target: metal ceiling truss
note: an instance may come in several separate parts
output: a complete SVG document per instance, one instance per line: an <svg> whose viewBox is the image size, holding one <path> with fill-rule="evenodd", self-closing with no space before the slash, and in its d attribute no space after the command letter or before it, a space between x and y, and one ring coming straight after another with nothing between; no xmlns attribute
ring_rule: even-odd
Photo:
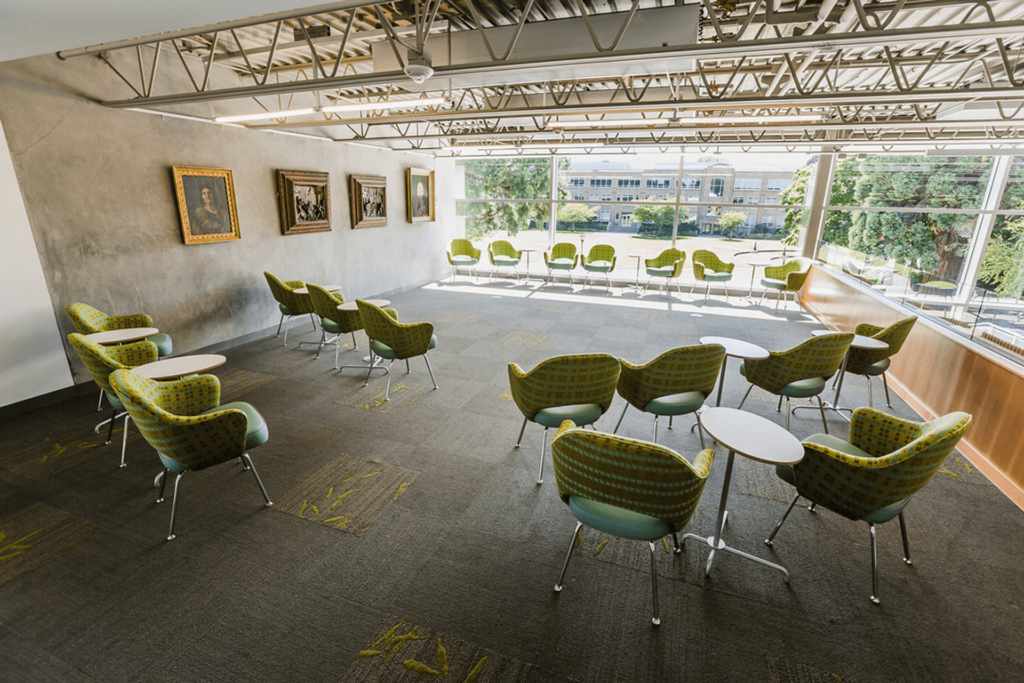
<svg viewBox="0 0 1024 683"><path fill-rule="evenodd" d="M659 0L589 3L579 0L522 0L515 5L487 0L420 0L403 3L340 2L312 15L276 17L250 25L224 24L186 35L181 32L62 53L62 58L96 53L130 89L134 97L104 102L107 106L158 108L200 102L222 102L226 114L233 101L254 100L262 110L277 111L285 95L295 107L341 102L372 102L445 95L451 106L410 113L380 111L363 116L317 113L312 119L251 123L253 128L314 129L325 137L436 151L462 145L580 142L634 146L731 144L749 146L871 142L894 144L909 141L1017 141L1024 122L1024 3L1013 0L748 0L726 13L727 1L701 0L703 26L697 43L624 49L620 46L638 11L663 4ZM447 38L459 30L478 36L490 61L437 66L432 80L416 90L401 71L374 72L370 50L373 43L387 43L402 67L406 56L449 47ZM515 58L516 46L532 23L569 16L582 18L592 41L588 52L543 59ZM576 67L670 60L692 59L692 68L675 73L558 79L495 85L469 83L489 74L513 75L542 67L572 73ZM554 120L604 120L626 116L673 120L667 125L555 132L549 125ZM764 125L695 126L692 116L726 114L765 117ZM943 120L944 106L989 103L982 120ZM600 36L591 20L618 7L621 21L613 35ZM796 125L770 123L780 113L820 116L819 122ZM214 87L213 70L231 69L239 81L238 87ZM508 41L494 41L484 29L508 27ZM313 38L305 28L328 25L333 35ZM165 90L171 82L186 86L173 92Z"/></svg>

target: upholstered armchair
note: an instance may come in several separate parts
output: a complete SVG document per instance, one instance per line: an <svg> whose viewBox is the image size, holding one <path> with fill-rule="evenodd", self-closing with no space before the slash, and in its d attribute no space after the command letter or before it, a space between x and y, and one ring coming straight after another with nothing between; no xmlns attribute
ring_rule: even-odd
<svg viewBox="0 0 1024 683"><path fill-rule="evenodd" d="M503 240L497 240L488 244L488 255L492 267L491 272L492 277L499 268L511 268L513 273L518 280L519 276L517 268L521 260L523 251L516 250L510 242Z"/></svg>
<svg viewBox="0 0 1024 683"><path fill-rule="evenodd" d="M435 390L438 388L426 353L437 346L437 338L433 333L433 326L430 322L400 323L395 320L394 312L385 310L373 304L356 299L363 327L370 340L371 360L364 386L369 382L370 372L374 367L373 356L390 360L392 365L395 360L402 359L406 361L407 373L410 372L409 359L418 356L423 356ZM390 368L383 368L388 376L384 400L389 400L389 393L391 377Z"/></svg>
<svg viewBox="0 0 1024 683"><path fill-rule="evenodd" d="M695 282L691 289L691 295L698 282L705 282L705 302L708 298L711 283L721 283L725 291L726 300L728 301L728 290L726 284L731 280L735 264L723 262L716 254L708 250L696 250L692 256L692 264Z"/></svg>
<svg viewBox="0 0 1024 683"><path fill-rule="evenodd" d="M599 244L592 247L585 258L582 261L582 266L586 273L583 285L587 285L591 273L599 273L604 274L607 284L610 290L611 284L609 273L614 270L617 258L615 250L613 246L605 244Z"/></svg>
<svg viewBox="0 0 1024 683"><path fill-rule="evenodd" d="M459 238L452 240L449 251L445 253L451 268L451 278L455 277L457 268L462 267L471 269L476 278L476 266L479 262L481 255L481 250L474 247L472 243L466 239Z"/></svg>
<svg viewBox="0 0 1024 683"><path fill-rule="evenodd" d="M665 250L658 256L652 259L645 259L645 266L646 272L649 277L648 281L644 288L645 293L651 281L656 277L664 279L662 286L662 292L672 280L676 280L677 289L681 294L681 289L678 280L682 274L686 256L685 252L671 248Z"/></svg>
<svg viewBox="0 0 1024 683"><path fill-rule="evenodd" d="M548 271L547 283L551 283L552 271L559 270L567 271L571 286L574 282L571 271L577 266L579 259L576 245L569 242L561 242L554 244L550 252L544 251L544 258Z"/></svg>
<svg viewBox="0 0 1024 683"><path fill-rule="evenodd" d="M892 409L886 377L886 373L891 363L891 357L901 349L916 321L916 315L901 320L886 328L866 323L859 324L855 329L856 334L871 337L888 344L888 348L879 350L851 348L846 368L847 373L863 375L867 381L869 390L869 406L873 407L873 393L871 377L881 375L885 392L887 406Z"/></svg>
<svg viewBox="0 0 1024 683"><path fill-rule="evenodd" d="M87 304L79 302L70 304L66 307L66 311L71 319L77 331L84 335L108 331L142 327L153 327L153 321L150 315L144 314L135 314L116 316L107 314ZM145 339L156 344L160 358L173 353L173 343L169 334L159 333Z"/></svg>
<svg viewBox="0 0 1024 683"><path fill-rule="evenodd" d="M301 281L283 281L265 270L264 274L274 298L278 303L281 314L276 336L280 335L282 325L286 317L290 318L308 314L312 316L314 310L312 302L308 294L297 293L293 290L305 287L305 283ZM286 326L283 345L287 344L288 330ZM316 328L315 318L313 319L314 329Z"/></svg>
<svg viewBox="0 0 1024 683"><path fill-rule="evenodd" d="M777 313L779 303L783 295L791 293L794 299L794 303L798 304L797 292L802 288L808 276L811 262L798 259L786 263L780 266L765 266L765 276L761 281L761 285L766 289L762 293L761 301L769 289L777 290L777 300L775 309Z"/></svg>

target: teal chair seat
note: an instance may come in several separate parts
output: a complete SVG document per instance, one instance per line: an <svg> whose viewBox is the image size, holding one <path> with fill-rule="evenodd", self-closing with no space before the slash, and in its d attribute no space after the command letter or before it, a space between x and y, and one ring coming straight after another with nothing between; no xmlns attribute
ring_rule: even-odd
<svg viewBox="0 0 1024 683"><path fill-rule="evenodd" d="M674 270L674 266L666 266L662 267L650 267L646 268L646 273L650 276L657 276L669 278L673 276Z"/></svg>
<svg viewBox="0 0 1024 683"><path fill-rule="evenodd" d="M785 280L781 280L773 278L761 278L761 286L777 290L785 290L787 286L787 282Z"/></svg>
<svg viewBox="0 0 1024 683"><path fill-rule="evenodd" d="M548 267L552 269L563 269L570 270L575 267L575 259L563 258L556 258L548 261Z"/></svg>
<svg viewBox="0 0 1024 683"><path fill-rule="evenodd" d="M791 382L775 392L777 395L786 396L792 398L808 398L819 395L825 387L827 380L821 377L812 377ZM745 378L747 375L745 366L741 364L739 371Z"/></svg>
<svg viewBox="0 0 1024 683"><path fill-rule="evenodd" d="M321 320L323 331L335 334L343 334L346 330L343 329L341 325L334 321L323 317Z"/></svg>
<svg viewBox="0 0 1024 683"><path fill-rule="evenodd" d="M451 260L455 265L460 266L472 266L478 263L479 259L466 255L452 255Z"/></svg>
<svg viewBox="0 0 1024 683"><path fill-rule="evenodd" d="M874 376L884 375L891 363L890 358L886 358L862 369L862 374Z"/></svg>
<svg viewBox="0 0 1024 683"><path fill-rule="evenodd" d="M146 338L146 340L154 343L157 347L159 356L162 357L170 355L173 351L172 339L169 334L160 333Z"/></svg>
<svg viewBox="0 0 1024 683"><path fill-rule="evenodd" d="M644 407L644 412L662 416L674 416L692 413L701 407L705 401L706 395L700 391L690 391L659 397L652 400Z"/></svg>
<svg viewBox="0 0 1024 683"><path fill-rule="evenodd" d="M725 272L721 273L705 272L702 278L707 281L722 282L726 282L732 280L732 273Z"/></svg>
<svg viewBox="0 0 1024 683"><path fill-rule="evenodd" d="M206 415L225 410L240 410L245 414L247 425L245 447L249 449L267 442L269 438L269 432L267 424L263 417L251 404L243 402L232 402L200 413L200 415Z"/></svg>
<svg viewBox="0 0 1024 683"><path fill-rule="evenodd" d="M606 273L611 271L613 267L612 263L608 261L598 261L594 262L584 262L583 265L584 269L589 271Z"/></svg>
<svg viewBox="0 0 1024 683"><path fill-rule="evenodd" d="M575 518L585 525L618 538L647 541L654 541L662 538L673 532L672 526L664 520L608 504L591 500L577 496L569 496L569 506Z"/></svg>
<svg viewBox="0 0 1024 683"><path fill-rule="evenodd" d="M578 426L590 425L597 421L603 413L602 405L596 404L573 404L542 409L534 415L533 421L547 428L558 428L566 420L571 420Z"/></svg>
<svg viewBox="0 0 1024 683"><path fill-rule="evenodd" d="M395 351L389 346L381 342L375 340L371 340L371 346L372 350L376 355L389 360L393 360L399 358ZM436 335L432 335L426 350L434 349L437 345L437 339Z"/></svg>
<svg viewBox="0 0 1024 683"><path fill-rule="evenodd" d="M514 257L499 255L495 255L493 259L496 266L514 266L520 264L520 259Z"/></svg>

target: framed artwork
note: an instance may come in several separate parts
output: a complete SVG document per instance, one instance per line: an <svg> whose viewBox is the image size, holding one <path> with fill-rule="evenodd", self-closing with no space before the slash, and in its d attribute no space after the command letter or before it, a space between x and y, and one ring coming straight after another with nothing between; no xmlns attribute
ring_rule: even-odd
<svg viewBox="0 0 1024 683"><path fill-rule="evenodd" d="M430 221L435 221L435 202L434 171L432 170L409 167L407 171L407 195L408 219L410 223Z"/></svg>
<svg viewBox="0 0 1024 683"><path fill-rule="evenodd" d="M172 170L183 238L186 245L233 240L239 240L240 236L232 174L232 170L179 166L173 166Z"/></svg>
<svg viewBox="0 0 1024 683"><path fill-rule="evenodd" d="M277 170L278 196L281 219L282 234L286 235L326 231L330 231L330 202L328 173L300 171Z"/></svg>
<svg viewBox="0 0 1024 683"><path fill-rule="evenodd" d="M383 227L387 226L387 215L386 178L382 176L354 175L350 176L350 198L353 229Z"/></svg>

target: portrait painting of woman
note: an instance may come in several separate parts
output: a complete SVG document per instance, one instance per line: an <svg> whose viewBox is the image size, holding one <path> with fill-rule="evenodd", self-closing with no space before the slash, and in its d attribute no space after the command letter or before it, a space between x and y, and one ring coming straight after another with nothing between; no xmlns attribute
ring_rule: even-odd
<svg viewBox="0 0 1024 683"><path fill-rule="evenodd" d="M235 201L232 175L230 170L174 166L173 173L184 242L189 244L240 239Z"/></svg>

